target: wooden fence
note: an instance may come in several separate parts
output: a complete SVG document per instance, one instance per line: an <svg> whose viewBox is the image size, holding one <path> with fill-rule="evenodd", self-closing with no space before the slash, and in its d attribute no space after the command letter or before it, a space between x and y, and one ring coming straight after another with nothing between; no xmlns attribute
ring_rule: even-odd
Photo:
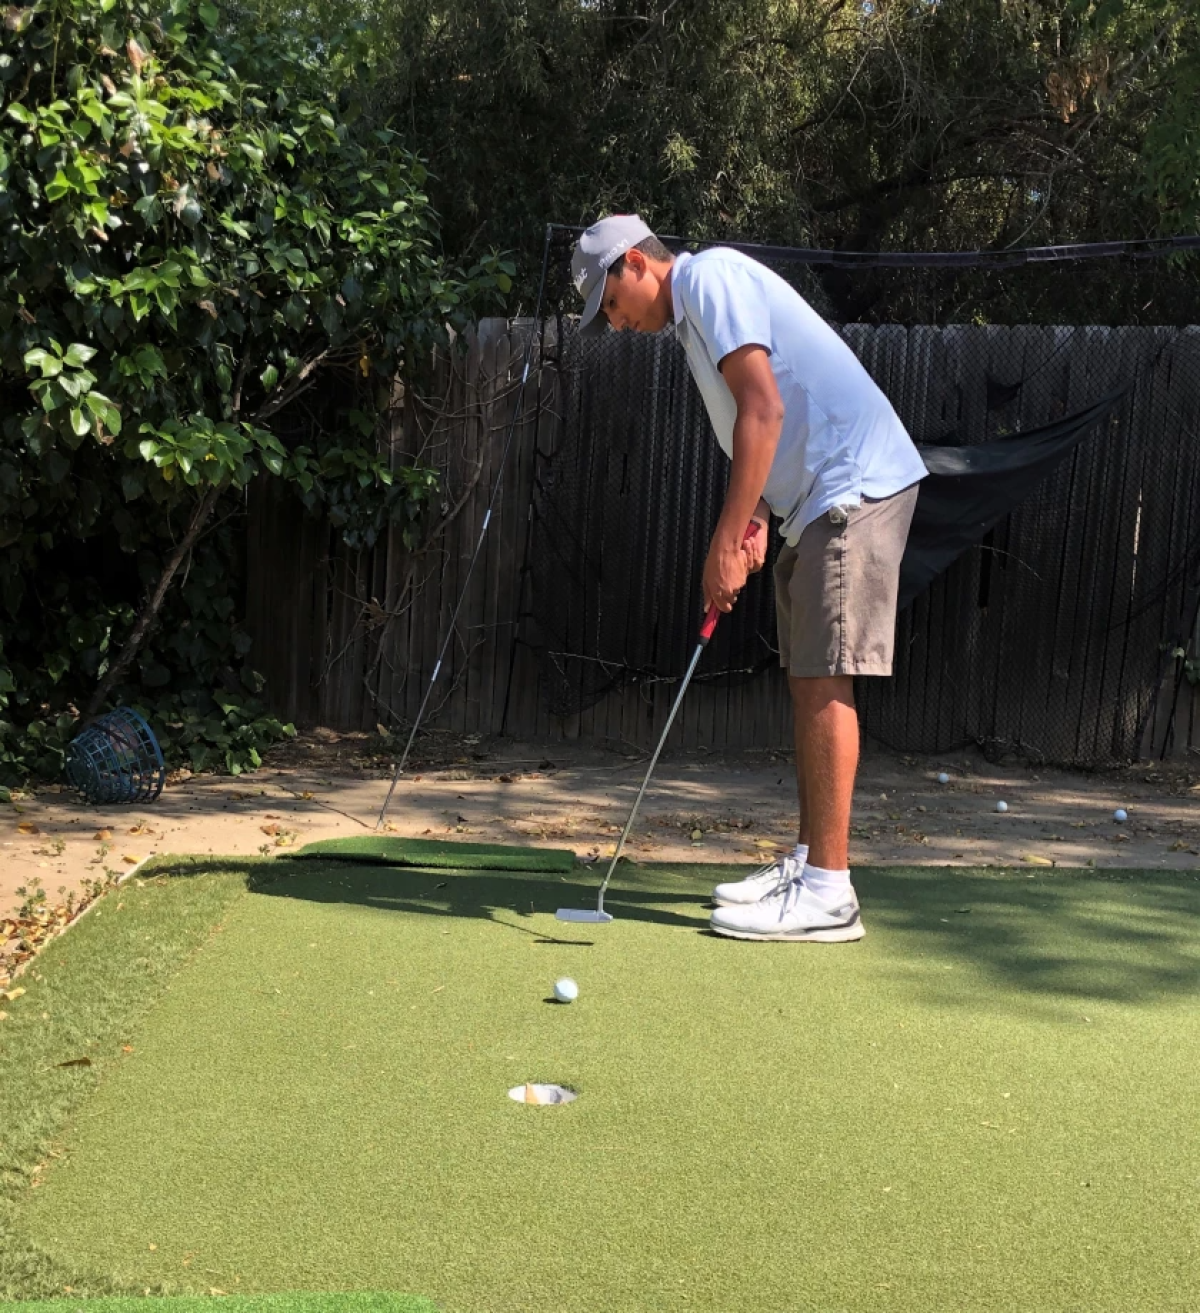
<svg viewBox="0 0 1200 1313"><path fill-rule="evenodd" d="M536 655L522 643L520 618L529 601L525 574L536 452L550 453L562 435L560 377L552 367L537 371L540 350L532 321L487 320L480 324L466 351L441 356L428 405L405 398L391 434L397 461L418 457L442 471L445 489L437 536L425 551L408 551L396 533L369 550L350 551L328 526L312 518L274 481L263 481L250 491L246 623L255 642L251 660L266 677L271 710L301 726L359 729L409 726L428 693L424 724L451 732L544 740L579 739L645 748L659 736L677 685L663 682L626 687L576 715L556 719L545 710ZM790 747L791 721L786 681L772 669L735 685L698 685L688 692L671 741L681 747ZM855 348L917 434L928 407L939 403L925 381L929 349L906 351L907 335L931 330L855 329ZM1178 757L1200 752L1200 688L1168 675L1144 739L1143 752ZM483 524L509 435L512 441L486 535ZM520 414L514 422L527 352L532 363ZM997 352L1021 353L1016 339L997 339ZM1018 334L1023 330L959 329L960 333ZM480 553L465 594L462 584L477 547ZM448 633L450 639L431 691L429 683ZM1200 655L1200 632L1188 655ZM1135 334L1155 330L1087 330Z"/></svg>

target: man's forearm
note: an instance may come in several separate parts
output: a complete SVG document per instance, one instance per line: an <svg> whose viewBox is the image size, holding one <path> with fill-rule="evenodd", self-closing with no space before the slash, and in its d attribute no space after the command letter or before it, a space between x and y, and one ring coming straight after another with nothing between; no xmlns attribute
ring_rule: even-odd
<svg viewBox="0 0 1200 1313"><path fill-rule="evenodd" d="M778 444L782 420L773 415L751 412L739 415L734 427L732 465L728 490L714 537L718 541L731 546L740 546L747 525L752 517L760 514L764 519L769 510L762 496Z"/></svg>

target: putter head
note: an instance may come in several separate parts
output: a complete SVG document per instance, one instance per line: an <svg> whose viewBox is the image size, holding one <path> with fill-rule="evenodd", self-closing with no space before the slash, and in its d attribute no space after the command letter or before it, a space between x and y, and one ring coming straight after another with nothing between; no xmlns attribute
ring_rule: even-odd
<svg viewBox="0 0 1200 1313"><path fill-rule="evenodd" d="M596 910L561 908L556 911L556 919L571 922L594 923L605 924L610 923L613 919L612 915L606 912Z"/></svg>

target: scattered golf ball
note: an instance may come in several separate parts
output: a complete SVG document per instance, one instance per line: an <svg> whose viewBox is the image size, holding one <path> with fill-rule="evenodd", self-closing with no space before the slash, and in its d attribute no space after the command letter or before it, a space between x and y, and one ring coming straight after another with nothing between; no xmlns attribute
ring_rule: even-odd
<svg viewBox="0 0 1200 1313"><path fill-rule="evenodd" d="M1005 801L1001 800L996 802L994 810L999 813L1007 812L1008 808L1008 804Z"/></svg>
<svg viewBox="0 0 1200 1313"><path fill-rule="evenodd" d="M578 985L573 979L564 977L556 981L554 987L555 998L561 1003L570 1003L578 997L579 991Z"/></svg>
<svg viewBox="0 0 1200 1313"><path fill-rule="evenodd" d="M950 777L947 772L942 772L937 775L938 784L948 784Z"/></svg>
<svg viewBox="0 0 1200 1313"><path fill-rule="evenodd" d="M1125 809L1119 808L1114 811L1113 816L1114 822L1123 823L1128 819L1128 815Z"/></svg>

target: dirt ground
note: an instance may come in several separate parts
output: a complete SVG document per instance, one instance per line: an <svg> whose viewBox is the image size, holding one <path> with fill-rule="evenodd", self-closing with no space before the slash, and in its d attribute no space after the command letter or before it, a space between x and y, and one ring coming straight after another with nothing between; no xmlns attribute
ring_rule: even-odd
<svg viewBox="0 0 1200 1313"><path fill-rule="evenodd" d="M59 785L21 792L0 807L0 919L0 986L17 937L16 912L39 887L45 891L42 921L63 924L98 891L153 854L279 855L313 840L373 832L398 750L376 736L317 731L273 749L260 771L243 777L177 774L154 803L140 807L90 807ZM857 781L852 832L853 864L1048 865L1200 870L1200 758L1188 766L1146 764L1115 772L1089 774L990 763L976 751L953 752L934 760L865 747ZM388 830L401 835L518 842L571 848L582 857L610 855L643 778L650 754L576 745L459 739L433 734L415 752L387 811ZM776 751L664 753L648 790L626 853L635 860L701 861L751 865L792 842L797 817L792 759ZM1129 814L1122 824L1112 816L1118 806Z"/></svg>

